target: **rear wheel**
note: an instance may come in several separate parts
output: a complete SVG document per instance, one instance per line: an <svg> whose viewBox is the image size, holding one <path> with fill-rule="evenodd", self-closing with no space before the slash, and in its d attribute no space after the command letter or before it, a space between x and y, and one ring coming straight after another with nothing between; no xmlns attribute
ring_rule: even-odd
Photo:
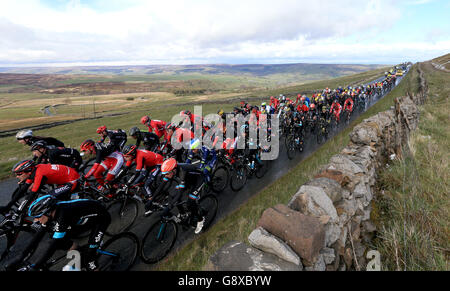
<svg viewBox="0 0 450 291"><path fill-rule="evenodd" d="M231 189L236 192L236 191L240 191L245 185L247 181L247 171L245 166L243 165L238 165L232 173L231 175L230 184Z"/></svg>
<svg viewBox="0 0 450 291"><path fill-rule="evenodd" d="M145 263L150 264L155 263L159 261L165 257L170 251L175 243L177 236L177 232L178 232L176 224L172 221L159 220L149 228L142 241L141 258Z"/></svg>
<svg viewBox="0 0 450 291"><path fill-rule="evenodd" d="M218 199L213 195L209 195L202 197L199 201L199 205L200 215L205 216L205 220L204 225L202 231L205 231L211 224L214 220L216 216L218 207Z"/></svg>
<svg viewBox="0 0 450 291"><path fill-rule="evenodd" d="M133 265L139 253L139 241L138 237L134 234L129 232L125 232L117 235L113 237L104 244L101 249L98 250L98 256L99 269L103 271L128 271Z"/></svg>
<svg viewBox="0 0 450 291"><path fill-rule="evenodd" d="M223 166L220 166L215 169L212 175L211 182L211 188L214 192L219 193L223 191L227 186L229 181L229 172L227 168Z"/></svg>
<svg viewBox="0 0 450 291"><path fill-rule="evenodd" d="M287 153L288 158L291 160L295 157L295 150L296 152L294 136L293 135L289 135L285 140L285 142Z"/></svg>
<svg viewBox="0 0 450 291"><path fill-rule="evenodd" d="M138 203L136 200L129 198L123 198L125 199L120 199L113 202L106 207L111 216L112 221L111 222L106 233L109 235L116 235L127 230L132 226L136 219L138 215Z"/></svg>
<svg viewBox="0 0 450 291"><path fill-rule="evenodd" d="M263 160L262 159L261 164L259 164L257 169L255 175L258 179L262 178L267 173L269 166L269 161L267 160Z"/></svg>

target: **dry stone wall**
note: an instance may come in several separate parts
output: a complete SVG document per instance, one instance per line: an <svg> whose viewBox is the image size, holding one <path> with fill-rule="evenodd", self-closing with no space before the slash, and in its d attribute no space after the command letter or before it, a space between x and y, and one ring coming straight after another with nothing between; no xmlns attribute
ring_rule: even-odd
<svg viewBox="0 0 450 291"><path fill-rule="evenodd" d="M371 222L372 204L378 169L386 164L388 160L401 156L402 147L407 147L410 132L418 127L419 115L419 105L424 104L428 91L428 85L418 64L417 68L419 75L419 92L395 99L395 105L389 110L377 114L365 120L354 128L350 135L350 142L340 153L332 157L327 165L322 168L312 180L302 185L286 206L279 204L265 210L259 219L258 226L247 238L251 246L241 242L229 242L211 257L206 269L211 270L243 271L250 270L294 270L323 271L366 270L366 254L368 250L366 246L374 236L377 227Z"/></svg>

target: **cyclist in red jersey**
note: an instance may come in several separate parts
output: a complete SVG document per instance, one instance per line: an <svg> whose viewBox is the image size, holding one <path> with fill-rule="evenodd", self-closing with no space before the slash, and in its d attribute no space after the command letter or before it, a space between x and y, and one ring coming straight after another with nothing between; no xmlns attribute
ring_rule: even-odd
<svg viewBox="0 0 450 291"><path fill-rule="evenodd" d="M25 160L14 168L13 171L19 179L19 181L26 181L24 182L32 187L29 190L29 197L28 201L31 201L35 199L38 193L44 185L58 185L59 187L48 192L48 194L57 197L62 200L69 200L71 195L77 188L80 176L77 171L72 168L63 165L45 164L40 164L36 165L32 160Z"/></svg>
<svg viewBox="0 0 450 291"><path fill-rule="evenodd" d="M352 112L353 108L354 102L352 98L353 97L349 97L345 100L344 107L344 111L348 110L348 111Z"/></svg>
<svg viewBox="0 0 450 291"><path fill-rule="evenodd" d="M98 189L105 192L111 188L111 183L119 172L122 167L124 161L121 152L116 151L109 153L111 151L104 151L102 144L96 143L91 140L85 140L80 147L81 152L87 152L88 155L96 155L96 160L94 164L87 174L83 178L87 179L92 176L94 176L99 185ZM104 173L108 170L107 175L105 180Z"/></svg>
<svg viewBox="0 0 450 291"><path fill-rule="evenodd" d="M132 163L135 162L136 164L135 174L128 180L127 184L131 186L136 185L146 179L144 187L146 194L146 198L149 199L152 194L150 186L154 179L159 173L159 167L163 162L165 158L161 155L150 151L144 150L140 150L134 145L127 145L122 152L123 153L127 168L131 167Z"/></svg>
<svg viewBox="0 0 450 291"><path fill-rule="evenodd" d="M148 116L143 116L141 119L141 124L148 126L149 132L154 132L160 139L164 134L165 132L166 122L161 120L153 120Z"/></svg>
<svg viewBox="0 0 450 291"><path fill-rule="evenodd" d="M342 106L341 105L338 101L339 100L335 99L330 109L330 113L333 113L338 123L340 119L340 114L342 110Z"/></svg>

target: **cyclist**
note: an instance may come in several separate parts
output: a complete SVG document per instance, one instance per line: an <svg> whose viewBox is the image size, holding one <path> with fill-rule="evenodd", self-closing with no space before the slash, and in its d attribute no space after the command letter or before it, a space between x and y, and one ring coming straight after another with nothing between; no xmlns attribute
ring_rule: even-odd
<svg viewBox="0 0 450 291"><path fill-rule="evenodd" d="M60 201L55 197L51 195L45 195L33 201L28 210L28 215L33 218L43 226L30 243L26 249L42 243L43 249L33 257L34 264L27 265L27 270L40 270L58 249L68 250L76 248L76 244L70 240L77 233L82 225L85 231L87 226L91 230L88 241L89 248L87 252L81 257L83 266L89 271L93 271L98 270L98 263L96 260L97 249L101 246L103 240L104 234L111 222L111 216L101 202L87 199L80 199L68 201ZM47 233L51 235L46 239L44 238ZM18 259L23 259L25 253Z"/></svg>
<svg viewBox="0 0 450 291"><path fill-rule="evenodd" d="M152 196L152 192L150 186L160 171L160 165L163 163L164 157L156 153L150 151L137 149L137 146L133 145L126 145L122 152L123 153L127 168L131 167L132 163L135 162L136 164L135 174L127 181L127 184L132 186L137 184L145 180L144 189L146 193L146 198L148 199Z"/></svg>
<svg viewBox="0 0 450 291"><path fill-rule="evenodd" d="M153 132L160 138L164 135L165 130L166 122L161 120L153 120L148 116L143 116L141 119L141 124L146 125L148 128L150 133Z"/></svg>
<svg viewBox="0 0 450 291"><path fill-rule="evenodd" d="M58 164L67 166L78 170L82 163L82 159L79 152L77 150L70 148L64 148L60 147L48 146L44 140L38 140L32 144L31 149L33 153L34 157L38 158L37 163L41 163Z"/></svg>
<svg viewBox="0 0 450 291"><path fill-rule="evenodd" d="M107 192L111 188L112 184L116 177L122 167L124 161L123 156L119 151L113 151L109 148L100 143L96 143L92 140L86 140L81 144L80 149L83 152L87 152L88 155L95 155L96 159L94 164L92 167L84 177L86 179L92 176L94 176L99 185L98 189L103 192ZM108 170L107 175L105 180L103 174Z"/></svg>
<svg viewBox="0 0 450 291"><path fill-rule="evenodd" d="M342 111L342 107L340 103L339 104L338 99L335 99L333 102L333 104L330 109L330 113L333 113L336 119L337 123L339 123L339 119L341 111Z"/></svg>
<svg viewBox="0 0 450 291"><path fill-rule="evenodd" d="M151 132L143 132L137 127L132 127L129 132L129 135L134 139L136 139L136 147L140 148L139 147L142 141L144 146L145 150L153 151L156 150L159 145L160 136L159 138L155 133Z"/></svg>
<svg viewBox="0 0 450 291"><path fill-rule="evenodd" d="M44 141L49 145L51 145L57 147L64 147L64 143L56 139L57 138L49 137L33 136L33 134L32 130L21 130L16 134L16 138L18 142L24 145L26 145L25 144L30 146L35 142L39 140L43 140Z"/></svg>
<svg viewBox="0 0 450 291"><path fill-rule="evenodd" d="M154 197L158 196L163 190L169 188L171 183L176 184L174 191L169 192L170 201L163 211L162 216L167 216L176 203L182 198L182 194L185 192L186 186L192 190L188 193L187 206L191 214L191 226L196 227L195 232L196 234L200 233L203 227L205 221L205 217L198 206L199 194L204 184L203 174L199 170L196 165L188 164L178 164L174 158L169 158L161 166L161 172L164 176L163 181L158 187L155 192ZM146 216L152 213L152 207L153 203L150 199L145 205L145 214Z"/></svg>
<svg viewBox="0 0 450 291"><path fill-rule="evenodd" d="M102 126L97 129L97 133L101 135L102 137L98 143L103 144L106 138L109 138L109 143L105 145L107 148L111 148L111 150L120 151L126 143L127 141L127 137L126 132L120 129L116 130L108 130L106 126Z"/></svg>
<svg viewBox="0 0 450 291"><path fill-rule="evenodd" d="M345 100L344 107L344 111L347 111L349 115L350 114L352 113L353 109L354 102L351 96L350 96Z"/></svg>
<svg viewBox="0 0 450 291"><path fill-rule="evenodd" d="M25 175L22 175L22 171L32 171L31 162L28 160L24 160L15 164L12 168L12 173L15 174L18 180L18 186L12 195L9 203L4 206L0 206L0 213L3 214L7 213L11 208L13 206L21 199L27 196L27 192L31 184L27 183L27 179ZM22 164L22 168L18 167ZM16 169L20 170L16 173Z"/></svg>
<svg viewBox="0 0 450 291"><path fill-rule="evenodd" d="M195 158L200 158L200 165L199 170L202 171L207 182L211 180L210 174L215 165L217 161L217 155L215 149L210 149L202 144L201 146L201 141L198 139L192 139L190 143L190 147L186 161L187 164L192 164L192 160Z"/></svg>
<svg viewBox="0 0 450 291"><path fill-rule="evenodd" d="M34 161L30 160L25 160L16 166L13 170L20 182L24 181L31 189L28 190L27 198L29 197L28 201L32 201L37 195L44 185L57 185L60 186L48 192L48 194L55 196L62 200L69 200L71 195L77 188L80 176L78 172L72 168L63 165L45 164L40 164L36 165Z"/></svg>

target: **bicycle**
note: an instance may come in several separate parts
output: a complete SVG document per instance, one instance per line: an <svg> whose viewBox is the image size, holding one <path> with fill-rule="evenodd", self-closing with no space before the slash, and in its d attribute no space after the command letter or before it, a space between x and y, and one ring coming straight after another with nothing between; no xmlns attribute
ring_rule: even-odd
<svg viewBox="0 0 450 291"><path fill-rule="evenodd" d="M139 202L137 192L137 188L129 187L126 185L118 185L118 186L114 193L106 194L85 182L81 187L81 191L78 193L81 197L85 197L96 200L99 200L104 203L108 211L111 215L112 221L110 226L105 234L114 235L126 231L133 225L137 218L139 211Z"/></svg>
<svg viewBox="0 0 450 291"><path fill-rule="evenodd" d="M220 162L226 167L227 167L229 172L230 172L230 176L229 180L230 188L235 192L239 191L243 188L247 181L247 177L248 173L246 168L239 157L235 157L223 154L220 154L219 157Z"/></svg>
<svg viewBox="0 0 450 291"><path fill-rule="evenodd" d="M185 230L191 228L191 214L187 207L187 201L183 201L175 204L174 208L177 208L179 212L175 215L170 212L170 216L163 216L148 229L142 241L142 245L140 255L143 261L148 264L153 264L163 259L172 249L176 241L179 231L177 225L181 226ZM216 215L218 207L218 200L214 195L209 194L199 199L199 210L202 215L206 217L202 231L203 233L212 223ZM164 208L164 206L159 206L160 210Z"/></svg>
<svg viewBox="0 0 450 291"><path fill-rule="evenodd" d="M112 237L97 249L97 261L99 266L98 271L128 271L134 264L138 256L140 248L138 237L134 233L128 232L122 232ZM65 253L63 255L59 255L45 263L43 267L39 270L46 271L56 271L62 264L67 264L67 257ZM89 245L84 245L76 249L80 252L81 258L85 255L89 248ZM22 267L17 270L20 271L26 271L28 267Z"/></svg>
<svg viewBox="0 0 450 291"><path fill-rule="evenodd" d="M301 121L299 125L293 125L295 126L291 129L291 134L286 138L285 143L285 147L286 145L288 159L291 160L294 158L296 151L302 152L303 150L303 140L302 135L297 131L300 129L295 129L294 127L297 126L302 126L302 125Z"/></svg>

